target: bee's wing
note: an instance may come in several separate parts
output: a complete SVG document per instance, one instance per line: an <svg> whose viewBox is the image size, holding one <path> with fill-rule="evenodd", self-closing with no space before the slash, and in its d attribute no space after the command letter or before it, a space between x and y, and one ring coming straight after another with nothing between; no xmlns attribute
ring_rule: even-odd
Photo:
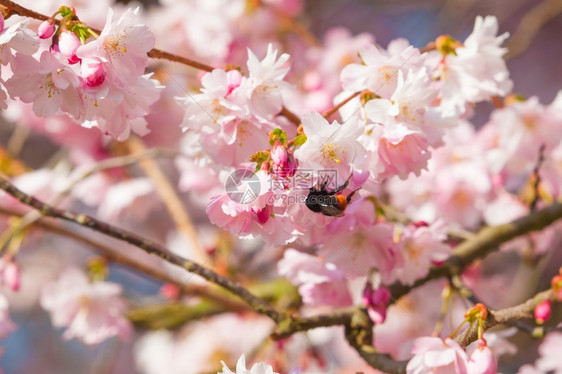
<svg viewBox="0 0 562 374"><path fill-rule="evenodd" d="M322 214L323 214L327 216L339 217L344 216L344 211L337 207L331 206L322 205L320 210Z"/></svg>

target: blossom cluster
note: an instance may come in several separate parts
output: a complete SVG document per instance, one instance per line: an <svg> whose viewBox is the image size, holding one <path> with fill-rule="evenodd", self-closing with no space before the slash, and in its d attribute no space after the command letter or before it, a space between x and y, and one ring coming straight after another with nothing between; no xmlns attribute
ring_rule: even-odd
<svg viewBox="0 0 562 374"><path fill-rule="evenodd" d="M147 27L136 23L137 11L129 10L119 17L115 17L112 11L108 12L106 25L99 36L86 26L82 26L69 8L61 7L60 12L68 24L63 21L56 31L52 18L40 25L36 33L28 28L29 20L8 20L1 35L3 70L1 86L3 94L2 106L6 110L7 98L18 99L25 103L33 103L33 112L36 116L45 118L58 114L64 114L85 127L94 127L118 140L124 140L133 132L144 136L147 132L145 117L149 112L150 105L158 100L162 86L144 71L148 64L147 52L153 48L154 37Z"/></svg>

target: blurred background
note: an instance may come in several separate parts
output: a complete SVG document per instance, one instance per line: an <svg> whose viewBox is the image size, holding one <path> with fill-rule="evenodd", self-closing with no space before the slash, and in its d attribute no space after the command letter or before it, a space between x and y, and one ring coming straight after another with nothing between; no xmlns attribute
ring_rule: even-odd
<svg viewBox="0 0 562 374"><path fill-rule="evenodd" d="M440 35L447 34L461 41L472 31L476 15L494 15L498 18L500 27L499 33L509 32L511 36L505 46L510 50L506 56L515 92L527 97L536 95L544 105L550 103L562 87L562 0L311 0L303 2L303 11L298 20L321 41L326 31L334 27L345 27L355 34L366 32L373 34L377 43L384 47L393 39L400 37L407 38L415 47L422 47ZM87 348L78 343L63 341L60 331L52 330L47 313L33 313L29 315L21 314L12 316L19 328L3 344L5 351L1 360L5 373L128 373L135 367L132 355L132 344L111 341L93 349ZM22 150L22 157L30 166L38 166L58 149L43 136L31 134L26 140ZM154 293L159 285L143 279L139 276L121 269L112 269L112 279L121 283L133 292ZM515 372L521 363L535 361L537 341L533 341L522 333L515 338L527 349L504 364L504 373ZM13 133L13 126L0 122L0 145L6 146ZM483 124L492 108L490 104L482 104L474 121L476 126ZM555 261L547 265L549 274L561 264ZM45 367L45 361L50 357L62 362ZM116 354L121 357L113 368L104 364L112 361ZM500 257L496 263L498 267L505 265L506 257ZM545 280L536 280L537 288L546 287ZM41 357L29 358L39 351ZM34 346L37 352L30 352L29 346ZM151 0L144 3L155 5L156 1ZM525 280L523 271L519 277Z"/></svg>

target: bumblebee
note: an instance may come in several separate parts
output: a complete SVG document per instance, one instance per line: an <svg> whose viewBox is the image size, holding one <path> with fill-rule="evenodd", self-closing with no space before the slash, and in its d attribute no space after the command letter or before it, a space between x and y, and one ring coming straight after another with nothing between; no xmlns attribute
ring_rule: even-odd
<svg viewBox="0 0 562 374"><path fill-rule="evenodd" d="M338 193L344 190L348 186L351 175L350 175L343 185L331 191L325 188L329 181L326 177L320 186L316 185L310 188L310 192L305 201L306 206L312 211L316 213L321 213L326 216L340 217L344 216L344 212L352 197L358 189L353 191L346 197Z"/></svg>

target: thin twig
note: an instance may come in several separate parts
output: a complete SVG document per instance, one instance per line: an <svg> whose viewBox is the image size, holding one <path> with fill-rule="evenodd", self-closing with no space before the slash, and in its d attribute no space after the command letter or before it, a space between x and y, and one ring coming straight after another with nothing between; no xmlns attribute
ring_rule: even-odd
<svg viewBox="0 0 562 374"><path fill-rule="evenodd" d="M361 94L362 92L363 91L359 91L352 94L348 97L336 105L326 111L322 113L322 116L327 119L338 110L354 98Z"/></svg>
<svg viewBox="0 0 562 374"><path fill-rule="evenodd" d="M524 52L531 44L531 43L543 26L562 12L562 1L558 0L543 0L527 12L522 19L517 29L513 34L511 38L507 40L506 45L507 52L504 58L508 60Z"/></svg>
<svg viewBox="0 0 562 374"><path fill-rule="evenodd" d="M9 181L0 176L0 188L24 204L36 209L44 216L53 217L69 221L125 242L157 256L172 264L179 266L190 272L194 273L226 289L246 302L252 309L261 314L265 315L278 322L286 318L268 303L251 293L245 288L234 281L218 274L211 270L204 267L193 261L186 259L171 252L160 244L141 236L86 215L55 208L19 190Z"/></svg>
<svg viewBox="0 0 562 374"><path fill-rule="evenodd" d="M110 262L122 265L131 269L160 281L176 285L184 293L203 297L222 305L227 309L235 311L249 309L246 305L226 296L220 295L208 289L207 287L196 284L187 284L175 278L166 270L146 265L136 257L129 256L117 250L117 245L107 245L90 238L81 230L71 229L59 224L57 224L45 218L41 218L32 223L32 226L40 228L54 234L80 242L92 248ZM23 217L24 213L4 206L0 206L0 214L8 215L18 217Z"/></svg>
<svg viewBox="0 0 562 374"><path fill-rule="evenodd" d="M94 164L69 181L64 188L59 191L46 202L49 204L55 206L61 203L65 197L69 194L76 185L87 178L97 173L108 169L127 166L138 162L147 158L162 157L175 157L181 155L181 152L173 149L155 148L133 155L129 155L105 159ZM13 236L41 217L40 213L36 211L31 211L10 226L5 232L0 235L0 249Z"/></svg>
<svg viewBox="0 0 562 374"><path fill-rule="evenodd" d="M157 192L164 203L179 233L183 235L190 243L199 261L205 260L208 256L200 244L197 237L197 233L190 217L185 207L176 190L167 177L160 168L157 162L153 159L145 158L139 165L146 175L152 180L155 185ZM137 137L132 137L126 142L132 154L142 154L148 151L141 139Z"/></svg>

